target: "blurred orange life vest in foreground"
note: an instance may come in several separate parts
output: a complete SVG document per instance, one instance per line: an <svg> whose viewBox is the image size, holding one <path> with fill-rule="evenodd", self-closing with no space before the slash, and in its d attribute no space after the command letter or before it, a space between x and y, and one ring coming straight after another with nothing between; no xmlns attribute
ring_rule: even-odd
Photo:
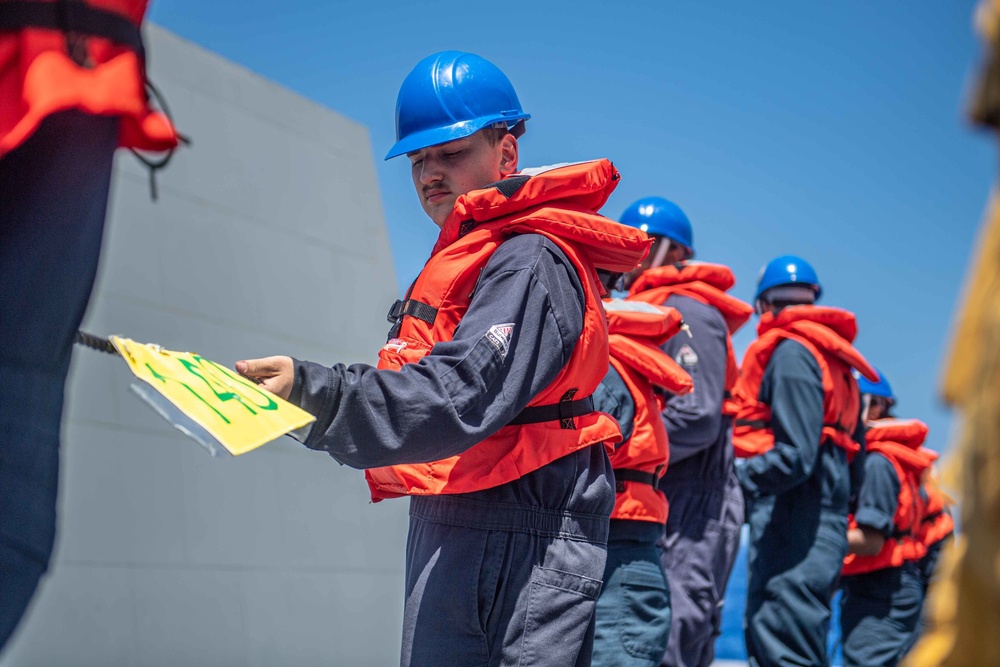
<svg viewBox="0 0 1000 667"><path fill-rule="evenodd" d="M515 234L539 233L558 245L575 268L585 295L584 328L570 358L553 382L530 401L527 408L511 423L459 455L435 462L382 467L365 471L374 501L409 494L425 495L467 493L497 486L517 479L557 459L600 442L610 449L622 438L618 425L608 414L594 411L591 395L608 371L607 325L596 268L616 273L631 271L647 253L652 240L642 232L595 214L616 186L620 175L607 159L516 174L458 198L430 258L405 299L392 309L399 317L398 331L379 353L379 368L398 370L427 356L436 343L450 340L469 305L481 272L499 245ZM498 354L505 356L509 347L517 346L517 331L490 330Z"/></svg>
<svg viewBox="0 0 1000 667"><path fill-rule="evenodd" d="M880 552L874 556L864 556L849 554L845 557L842 574L846 576L860 574L888 568L901 566L905 561L918 560L926 553L926 547L919 537L919 531L926 508L920 493L921 478L937 457L936 453L921 447L928 432L927 426L917 419L881 419L871 423L866 431L866 444L868 453L878 452L890 461L897 475L900 486L896 511L893 519L894 533L887 538ZM858 528L857 524L852 515L849 519L851 528Z"/></svg>
<svg viewBox="0 0 1000 667"><path fill-rule="evenodd" d="M608 319L610 362L622 378L633 400L635 411L630 439L618 447L610 457L616 478L616 503L610 518L666 523L668 513L667 499L657 484L667 468L669 457L668 435L660 413L660 404L654 391L655 387L677 394L686 394L693 390L693 379L661 347L667 340L680 331L683 324L681 314L675 309L634 301L614 299L605 302Z"/></svg>
<svg viewBox="0 0 1000 667"><path fill-rule="evenodd" d="M95 115L120 117L120 146L157 151L167 150L177 145L177 134L165 116L149 107L146 91L144 52L139 28L147 5L146 0L0 0L0 158L24 142L47 116L60 111L75 109Z"/></svg>
<svg viewBox="0 0 1000 667"><path fill-rule="evenodd" d="M759 401L760 386L766 368L776 347L784 340L793 340L803 345L816 359L821 372L824 395L824 418L822 437L845 449L851 457L861 448L853 438L860 410L860 398L858 386L851 374L852 367L874 381L878 378L877 373L851 344L858 333L853 313L838 308L801 305L786 307L777 314L768 311L762 315L758 327L759 336L747 350L733 394L732 411L734 418L733 443L736 455L745 458L765 453L774 447L770 407Z"/></svg>

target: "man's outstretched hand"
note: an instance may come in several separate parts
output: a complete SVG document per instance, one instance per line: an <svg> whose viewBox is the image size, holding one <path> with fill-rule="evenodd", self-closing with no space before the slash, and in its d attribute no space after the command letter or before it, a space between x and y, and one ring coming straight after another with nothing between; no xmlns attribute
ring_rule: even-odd
<svg viewBox="0 0 1000 667"><path fill-rule="evenodd" d="M287 399L291 392L294 381L294 367L292 358L285 356L275 356L258 359L237 361L235 367L237 372L249 378L259 380L262 387L283 399Z"/></svg>

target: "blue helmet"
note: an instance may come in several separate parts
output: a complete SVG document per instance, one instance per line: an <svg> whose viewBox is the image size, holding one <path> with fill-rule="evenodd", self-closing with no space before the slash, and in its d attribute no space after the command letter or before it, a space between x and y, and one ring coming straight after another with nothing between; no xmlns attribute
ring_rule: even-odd
<svg viewBox="0 0 1000 667"><path fill-rule="evenodd" d="M652 235L663 236L683 246L694 253L692 226L688 218L679 206L665 198L653 196L640 199L628 207L623 213L620 219L621 223L639 229Z"/></svg>
<svg viewBox="0 0 1000 667"><path fill-rule="evenodd" d="M754 298L756 302L765 291L774 287L785 285L799 284L814 287L817 300L823 292L815 271L811 265L803 259L794 255L783 255L772 260L761 269Z"/></svg>
<svg viewBox="0 0 1000 667"><path fill-rule="evenodd" d="M511 83L499 68L480 56L460 51L443 51L422 59L403 81L397 97L396 112L396 142L386 156L386 160L409 152L463 138L494 124L505 123L509 129L531 117L523 110Z"/></svg>
<svg viewBox="0 0 1000 667"><path fill-rule="evenodd" d="M857 380L861 394L868 394L881 397L886 398L894 402L896 400L891 387L885 375L877 369L875 369L879 376L879 381L874 383L867 379L855 370L853 371L854 375Z"/></svg>

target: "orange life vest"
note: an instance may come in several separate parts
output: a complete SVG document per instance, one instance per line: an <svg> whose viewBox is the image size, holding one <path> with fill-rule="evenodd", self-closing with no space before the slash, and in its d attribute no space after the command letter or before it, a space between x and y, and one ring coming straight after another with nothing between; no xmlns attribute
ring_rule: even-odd
<svg viewBox="0 0 1000 667"><path fill-rule="evenodd" d="M600 442L610 448L621 439L619 427L609 415L594 411L591 395L606 374L608 366L607 324L601 300L602 291L596 268L618 273L632 270L646 254L652 241L643 233L594 213L603 205L621 177L608 159L551 168L547 171L517 174L458 198L427 263L403 302L398 302L391 313L399 321L392 337L379 353L379 369L399 369L428 355L436 343L450 340L469 305L481 272L497 247L515 234L542 234L558 246L575 267L586 297L583 330L569 360L552 383L531 400L526 410L512 422L463 453L441 461L376 468L365 472L374 500L411 494L424 495L466 493L494 487L517 479L557 459ZM509 332L497 331L498 347L504 347L503 336Z"/></svg>
<svg viewBox="0 0 1000 667"><path fill-rule="evenodd" d="M144 53L139 29L146 9L147 0L0 0L0 157L22 144L47 116L61 110L76 109L96 115L121 117L119 142L121 146L160 151L172 148L177 144L177 133L165 116L149 108L146 92Z"/></svg>
<svg viewBox="0 0 1000 667"><path fill-rule="evenodd" d="M927 498L925 513L922 519L918 537L925 547L929 547L943 540L954 531L954 520L948 508L954 503L938 485L929 470L923 485Z"/></svg>
<svg viewBox="0 0 1000 667"><path fill-rule="evenodd" d="M616 503L610 518L666 523L669 505L665 496L658 488L658 482L666 470L669 458L668 436L660 412L660 404L654 391L655 387L677 394L688 394L693 388L693 379L660 347L681 329L684 320L676 309L638 302L615 299L605 302L608 319L610 362L622 378L631 395L635 409L632 434L628 442L617 448L610 457L616 479Z"/></svg>
<svg viewBox="0 0 1000 667"><path fill-rule="evenodd" d="M886 540L880 552L874 556L846 555L842 572L846 576L860 574L893 567L899 567L906 561L920 560L927 551L918 534L925 511L925 505L919 491L922 476L937 457L937 453L921 448L929 429L923 422L913 419L882 419L870 423L866 431L866 444L868 453L877 452L889 460L896 472L900 486L896 511L893 519L894 531ZM852 515L848 520L851 529L858 526Z"/></svg>
<svg viewBox="0 0 1000 667"><path fill-rule="evenodd" d="M768 363L778 344L785 340L793 340L803 345L815 358L821 371L824 394L824 419L822 437L847 450L850 456L860 450L860 445L853 440L860 409L859 389L851 373L852 367L874 381L878 378L877 373L851 344L857 333L855 317L851 312L837 308L801 305L786 307L777 315L767 312L762 315L758 327L759 336L747 350L733 394L733 413L734 417L733 442L736 455L745 458L765 453L774 447L770 407L758 400L761 382Z"/></svg>
<svg viewBox="0 0 1000 667"><path fill-rule="evenodd" d="M730 392L738 379L738 369L731 337L752 315L754 308L726 292L735 285L735 278L731 270L723 265L691 261L647 269L631 285L628 299L661 305L672 295L686 296L713 307L722 314L728 329L726 340L727 356L725 392Z"/></svg>

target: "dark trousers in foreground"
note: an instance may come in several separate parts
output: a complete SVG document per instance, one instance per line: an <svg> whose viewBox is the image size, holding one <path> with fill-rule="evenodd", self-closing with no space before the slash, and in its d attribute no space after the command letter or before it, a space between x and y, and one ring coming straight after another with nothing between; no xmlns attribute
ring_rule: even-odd
<svg viewBox="0 0 1000 667"><path fill-rule="evenodd" d="M683 486L669 490L670 514L668 518L662 562L671 591L672 619L669 642L660 664L666 667L708 667L714 660L714 643L720 632L722 609L726 589L739 549L741 527L744 519L744 497L734 475L724 484Z"/></svg>
<svg viewBox="0 0 1000 667"><path fill-rule="evenodd" d="M832 599L837 588L843 559L847 552L846 517L814 507L810 513L785 503L776 508L773 496L755 500L749 512L751 534L750 539L747 603L744 626L749 663L754 667L823 667L828 665L827 641L832 611ZM798 521L792 519L797 513Z"/></svg>
<svg viewBox="0 0 1000 667"><path fill-rule="evenodd" d="M608 558L604 576L604 583L597 604L593 667L656 667L666 648L671 626L671 609L670 590L660 562L661 552L655 535L646 540L615 539L614 522L608 544ZM662 534L662 524L648 524L658 529ZM631 521L626 523L638 524L647 522Z"/></svg>
<svg viewBox="0 0 1000 667"><path fill-rule="evenodd" d="M73 337L84 315L96 273L109 192L113 155L118 139L118 118L98 117L71 111L50 116L24 144L0 159L0 650L11 636L48 565L55 534L60 422Z"/></svg>
<svg viewBox="0 0 1000 667"><path fill-rule="evenodd" d="M594 635L594 613L606 560L607 516L575 515L521 505L478 503L459 497L440 496L412 498L407 551L406 591L401 667L437 667L447 665L470 667L589 667Z"/></svg>
<svg viewBox="0 0 1000 667"><path fill-rule="evenodd" d="M909 647L919 622L923 597L923 586L916 562L907 562L901 567L884 569L845 578L842 583L841 618L844 663L845 667L894 667L902 658Z"/></svg>

